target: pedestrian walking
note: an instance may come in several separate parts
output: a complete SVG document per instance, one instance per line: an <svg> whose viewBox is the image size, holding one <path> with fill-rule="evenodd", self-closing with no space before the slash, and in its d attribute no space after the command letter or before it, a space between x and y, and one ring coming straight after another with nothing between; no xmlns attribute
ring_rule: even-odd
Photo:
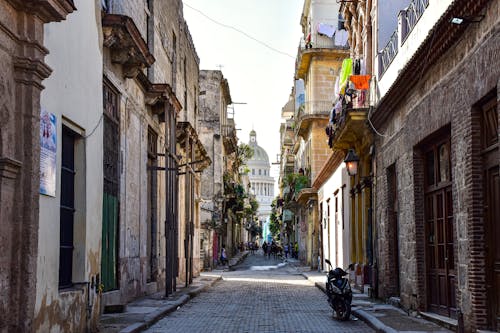
<svg viewBox="0 0 500 333"><path fill-rule="evenodd" d="M285 258L287 259L288 258L289 246L288 244L285 244L284 247Z"/></svg>
<svg viewBox="0 0 500 333"><path fill-rule="evenodd" d="M226 265L227 261L227 257L226 252L224 244L222 247L220 259L222 265Z"/></svg>

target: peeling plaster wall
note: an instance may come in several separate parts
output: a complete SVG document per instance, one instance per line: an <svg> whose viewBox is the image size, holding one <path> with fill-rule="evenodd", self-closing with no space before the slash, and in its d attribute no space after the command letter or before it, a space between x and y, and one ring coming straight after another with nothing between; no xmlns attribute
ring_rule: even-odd
<svg viewBox="0 0 500 333"><path fill-rule="evenodd" d="M56 197L40 195L38 254L34 332L84 332L96 328L99 311L99 298L95 288L90 290L88 284L100 271L100 252L103 174L102 165L102 56L100 44L100 12L99 1L76 0L75 5L78 9L63 22L47 24L44 35L45 45L51 52L45 60L53 70L52 76L43 82L46 88L41 94L41 107L57 116L57 164ZM61 153L62 124L68 125L82 135L75 141L76 151L75 205L73 267L72 281L75 287L70 290L59 290L59 249Z"/></svg>

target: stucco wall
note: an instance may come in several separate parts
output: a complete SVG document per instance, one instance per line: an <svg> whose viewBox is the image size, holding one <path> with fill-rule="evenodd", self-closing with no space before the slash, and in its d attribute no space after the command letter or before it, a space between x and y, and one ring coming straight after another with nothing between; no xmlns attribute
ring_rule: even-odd
<svg viewBox="0 0 500 333"><path fill-rule="evenodd" d="M346 268L350 262L350 218L349 199L350 181L346 171L344 163L342 163L332 174L325 184L318 190L318 202L322 203L323 207L321 224L323 241L323 259L329 259L333 266L338 267ZM336 218L335 211L335 198L337 198L338 211ZM328 205L330 208L330 218L328 221ZM328 269L327 264L324 264L324 269ZM328 230L330 235L328 237Z"/></svg>
<svg viewBox="0 0 500 333"><path fill-rule="evenodd" d="M35 311L35 332L85 332L87 328L95 328L99 312L99 299L95 285L88 296L89 284L100 272L100 255L102 191L103 184L102 157L102 59L100 31L100 10L99 1L76 0L74 5L79 9L64 22L47 24L44 35L45 45L51 52L45 59L54 72L44 83L46 88L41 95L41 107L57 116L57 181L55 197L40 195L40 221L38 247L37 288ZM62 291L58 290L60 203L61 137L63 124L75 129L81 136L77 138L76 201L73 267L73 281L75 289ZM91 307L89 319L86 306Z"/></svg>

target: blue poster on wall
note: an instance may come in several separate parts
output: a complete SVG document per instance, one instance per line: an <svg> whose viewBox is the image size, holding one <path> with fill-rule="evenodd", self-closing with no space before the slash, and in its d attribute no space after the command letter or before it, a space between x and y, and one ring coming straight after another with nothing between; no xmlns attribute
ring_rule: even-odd
<svg viewBox="0 0 500 333"><path fill-rule="evenodd" d="M56 193L56 167L57 145L57 137L56 116L42 109L41 111L40 128L40 193L46 195L55 197Z"/></svg>

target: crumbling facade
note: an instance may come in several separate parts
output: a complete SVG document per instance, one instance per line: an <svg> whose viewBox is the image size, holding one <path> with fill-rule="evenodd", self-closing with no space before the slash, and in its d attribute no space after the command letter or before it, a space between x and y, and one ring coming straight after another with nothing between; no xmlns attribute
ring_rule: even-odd
<svg viewBox="0 0 500 333"><path fill-rule="evenodd" d="M40 175L40 95L44 87L41 81L50 76L52 69L45 63L45 57L49 51L44 44L44 31L46 24L65 20L67 16L76 9L72 0L29 1L3 0L0 3L0 44L2 48L0 52L0 116L2 124L0 131L0 219L0 296L0 332L26 332L34 330L35 306L33 301L36 297L37 279L37 270L40 221L39 210Z"/></svg>
<svg viewBox="0 0 500 333"><path fill-rule="evenodd" d="M227 159L227 152L223 141L227 141L228 134L234 135L234 132L229 130L227 115L227 108L232 102L228 83L221 71L203 70L200 73L200 112L199 123L200 139L206 148L208 155L213 162L201 175L201 227L200 244L201 258L204 269L212 269L217 265L221 247L226 242L223 238L224 232L224 217L223 213L224 197L224 183L225 159Z"/></svg>

